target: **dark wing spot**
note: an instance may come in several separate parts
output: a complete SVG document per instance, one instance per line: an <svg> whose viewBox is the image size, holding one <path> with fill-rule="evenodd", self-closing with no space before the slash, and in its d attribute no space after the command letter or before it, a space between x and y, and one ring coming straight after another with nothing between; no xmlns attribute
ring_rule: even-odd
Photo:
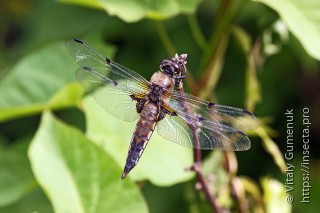
<svg viewBox="0 0 320 213"><path fill-rule="evenodd" d="M245 113L251 115L249 116L253 116L253 114L247 110L245 109L243 109L243 113L244 111Z"/></svg>
<svg viewBox="0 0 320 213"><path fill-rule="evenodd" d="M82 44L84 43L82 41L78 39L74 39L74 41L79 43Z"/></svg>
<svg viewBox="0 0 320 213"><path fill-rule="evenodd" d="M115 86L119 85L118 84L116 81L112 80L112 82L114 85Z"/></svg>
<svg viewBox="0 0 320 213"><path fill-rule="evenodd" d="M105 58L105 59L108 65L109 64L111 63L111 60L107 58Z"/></svg>
<svg viewBox="0 0 320 213"><path fill-rule="evenodd" d="M201 117L198 118L198 119L200 122L206 120L205 118Z"/></svg>
<svg viewBox="0 0 320 213"><path fill-rule="evenodd" d="M208 107L210 108L214 106L216 104L214 103L208 103Z"/></svg>
<svg viewBox="0 0 320 213"><path fill-rule="evenodd" d="M112 86L117 86L118 84L119 83L111 79L107 78L105 78L103 82L106 84L108 84L112 83L114 85Z"/></svg>
<svg viewBox="0 0 320 213"><path fill-rule="evenodd" d="M246 134L241 131L238 131L238 133L246 137Z"/></svg>
<svg viewBox="0 0 320 213"><path fill-rule="evenodd" d="M92 71L93 70L89 67L85 67L87 66L83 67L84 70L88 71Z"/></svg>

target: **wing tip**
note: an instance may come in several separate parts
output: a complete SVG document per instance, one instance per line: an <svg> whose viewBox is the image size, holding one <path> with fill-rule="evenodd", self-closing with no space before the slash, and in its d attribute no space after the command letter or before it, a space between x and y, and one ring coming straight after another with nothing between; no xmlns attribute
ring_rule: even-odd
<svg viewBox="0 0 320 213"><path fill-rule="evenodd" d="M92 71L92 68L88 67L89 66L85 66L84 65L83 70L88 71Z"/></svg>
<svg viewBox="0 0 320 213"><path fill-rule="evenodd" d="M210 108L216 105L215 103L209 102L208 105L209 109Z"/></svg>
<svg viewBox="0 0 320 213"><path fill-rule="evenodd" d="M251 116L254 116L253 113L252 113L249 111L245 109L242 109L244 113L245 113Z"/></svg>
<svg viewBox="0 0 320 213"><path fill-rule="evenodd" d="M247 137L247 136L244 132L240 131L237 131L238 133L245 137Z"/></svg>
<svg viewBox="0 0 320 213"><path fill-rule="evenodd" d="M75 38L72 40L78 43L83 44L83 42L79 39Z"/></svg>

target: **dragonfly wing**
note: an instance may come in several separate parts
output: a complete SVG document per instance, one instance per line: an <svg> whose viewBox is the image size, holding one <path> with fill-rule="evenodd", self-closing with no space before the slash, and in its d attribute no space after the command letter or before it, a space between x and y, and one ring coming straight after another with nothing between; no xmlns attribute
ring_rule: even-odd
<svg viewBox="0 0 320 213"><path fill-rule="evenodd" d="M250 139L242 132L244 131L257 128L257 121L253 114L243 109L211 103L194 96L174 90L167 99L163 106L166 109L170 109L173 113L166 115L164 119L158 123L157 131L162 137L185 146L202 149L215 149L227 151L237 151L248 150L250 147ZM199 144L196 144L195 135L196 133L199 140Z"/></svg>
<svg viewBox="0 0 320 213"><path fill-rule="evenodd" d="M200 116L205 120L209 122L222 124L227 127L241 131L246 131L256 129L258 125L257 119L255 117L252 113L244 109L228 106L212 103L186 93L182 93L178 91L173 90L169 99L168 104L167 102L168 107L179 113L182 117L193 116Z"/></svg>
<svg viewBox="0 0 320 213"><path fill-rule="evenodd" d="M96 71L86 68L79 68L76 73L76 76L78 80L83 86L86 90L88 94L92 95L99 104L108 112L112 114L120 119L127 121L133 121L137 119L139 115L136 110L136 101L132 99L128 93L124 90L120 89L110 80L101 78L96 76L95 73Z"/></svg>
<svg viewBox="0 0 320 213"><path fill-rule="evenodd" d="M199 122L197 127L190 125L190 116L189 118L181 116L177 115L177 116L168 115L162 120L157 124L157 131L159 135L168 140L179 144L187 147L208 150L213 149L217 150L230 151L242 151L250 149L250 141L248 137L242 132L217 123L213 123L202 120ZM199 143L196 143L195 137L199 137L198 138Z"/></svg>
<svg viewBox="0 0 320 213"><path fill-rule="evenodd" d="M81 41L77 39L73 39L66 41L66 46L71 55L81 67L93 69L97 78L108 78L119 84L118 89L124 90L130 94L144 94L148 89L149 82L139 74L121 65L105 57L101 54L92 48Z"/></svg>
<svg viewBox="0 0 320 213"><path fill-rule="evenodd" d="M105 110L119 118L126 121L132 121L138 118L138 114L136 111L136 101L144 97L149 87L148 81L138 74L131 70L105 57L81 41L76 39L71 39L66 42L66 46L70 53L74 58L82 67L77 70L76 75L77 78L84 87L86 91L94 96L96 100Z"/></svg>

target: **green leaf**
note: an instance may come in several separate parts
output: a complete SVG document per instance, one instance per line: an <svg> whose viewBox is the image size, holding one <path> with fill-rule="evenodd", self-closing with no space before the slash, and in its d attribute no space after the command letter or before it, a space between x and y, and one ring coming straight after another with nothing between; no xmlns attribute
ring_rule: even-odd
<svg viewBox="0 0 320 213"><path fill-rule="evenodd" d="M52 109L56 109L69 107L74 106L78 103L82 96L84 92L84 91L80 84L76 82L74 83L67 84L63 87L55 94L52 97L48 102L48 107Z"/></svg>
<svg viewBox="0 0 320 213"><path fill-rule="evenodd" d="M256 50L254 49L257 47L251 45L251 39L248 33L243 29L239 27L234 27L232 31L232 32L234 36L244 54L244 56L246 60L246 93L247 96L246 101L246 107L249 111L253 111L257 103L260 103L262 99L261 94L261 88L260 83L257 77L257 72L256 65L257 63L254 56Z"/></svg>
<svg viewBox="0 0 320 213"><path fill-rule="evenodd" d="M295 35L309 55L318 60L320 60L320 24L319 26L320 18L319 14L320 8L320 1L315 0L311 1L291 0L292 1L280 0L254 0L263 3L276 11L287 25L292 33Z"/></svg>
<svg viewBox="0 0 320 213"><path fill-rule="evenodd" d="M46 197L43 191L38 187L34 189L36 190L31 191L25 196L18 201L8 206L7 206L0 208L0 212L11 213L16 213L37 212L42 213L40 212L47 213L52 213L54 212L52 207L49 201Z"/></svg>
<svg viewBox="0 0 320 213"><path fill-rule="evenodd" d="M105 1L96 0L92 1L88 0L59 0L60 2L76 4L94 8L99 9L105 10L110 16L116 16L126 22L135 22L140 20L146 17L153 19L163 19L168 18L181 13L193 14L201 1L202 0L188 0L184 1L180 0L169 0L157 1L135 0L128 1L122 0L103 0Z"/></svg>
<svg viewBox="0 0 320 213"><path fill-rule="evenodd" d="M284 157L276 143L271 139L267 132L268 127L266 125L262 124L260 124L260 125L255 131L259 136L262 140L264 148L272 157L275 163L283 174L285 170L286 170L287 166L284 160Z"/></svg>
<svg viewBox="0 0 320 213"><path fill-rule="evenodd" d="M1 82L0 87L0 120L3 120L28 114L33 114L43 109L45 104L55 92L67 82L74 81L74 73L76 67L66 50L63 42L60 42L49 45L49 46L29 55L20 61ZM67 63L67 59L70 59L70 63Z"/></svg>
<svg viewBox="0 0 320 213"><path fill-rule="evenodd" d="M287 202L286 199L286 190L284 185L277 180L269 177L266 177L261 180L261 183L264 193L263 197L266 209L266 212L280 212L287 213L292 212L292 205Z"/></svg>
<svg viewBox="0 0 320 213"><path fill-rule="evenodd" d="M62 41L58 43L54 43L34 53L27 56L19 62L1 82L0 87L0 108L25 106L30 104L46 102L58 89L66 83L74 80L74 71L76 68L75 64L65 62L67 58L71 59L66 50Z"/></svg>
<svg viewBox="0 0 320 213"><path fill-rule="evenodd" d="M83 88L77 83L71 83L64 86L55 94L53 96L48 102L31 104L30 105L15 107L9 107L2 109L0 109L0 121L2 121L14 118L26 116L36 114L41 112L45 109L58 109L65 108L77 105L83 94Z"/></svg>
<svg viewBox="0 0 320 213"><path fill-rule="evenodd" d="M0 206L6 206L18 200L31 190L37 185L32 173L31 168L27 156L27 150L29 143L29 139L25 138L15 142L15 145L6 148L5 147L0 156Z"/></svg>
<svg viewBox="0 0 320 213"><path fill-rule="evenodd" d="M194 174L185 171L185 168L192 166L192 149L186 148L165 140L156 133L154 133L151 138L138 164L129 174L127 178L131 178L137 181L148 179L154 184L163 186L175 184L190 179ZM135 127L135 122L127 123L111 115L105 111L95 102L93 98L90 97L84 100L84 109L87 121L87 136L105 149L118 163L123 168L125 163L131 138ZM122 173L118 172L117 176L120 177Z"/></svg>
<svg viewBox="0 0 320 213"><path fill-rule="evenodd" d="M242 177L239 177L242 185L245 191L246 196L246 200L250 200L250 212L265 212L265 208L262 196L259 185L252 179L248 177L244 176L240 176Z"/></svg>
<svg viewBox="0 0 320 213"><path fill-rule="evenodd" d="M129 180L122 181L119 176L121 170L117 165L112 158L83 136L78 130L63 123L54 118L51 113L45 112L41 121L40 127L31 144L29 150L29 156L36 178L46 193L52 204L55 212L147 212L147 208L139 191L135 185Z"/></svg>
<svg viewBox="0 0 320 213"><path fill-rule="evenodd" d="M47 108L54 109L58 109L73 106L77 104L84 90L77 84L65 85L68 83L75 80L75 74L74 74L78 67L69 54L65 47L64 42L56 42L34 53L29 55L20 61L8 74L0 83L0 121L4 121L10 119L39 113ZM96 44L102 52L108 51L109 53L113 50L110 46L102 45L102 38L97 36Z"/></svg>
<svg viewBox="0 0 320 213"><path fill-rule="evenodd" d="M217 199L218 202L225 207L230 208L232 204L230 197L230 178L231 178L226 171L224 167L225 162L224 161L224 157L225 153L218 151L212 151L206 158L203 163L202 166L202 170L204 175L207 179L207 182L209 187L212 194L214 194Z"/></svg>
<svg viewBox="0 0 320 213"><path fill-rule="evenodd" d="M77 7L71 7L68 5L59 4L56 0L51 1L39 1L32 3L30 2L25 4L20 2L20 5L16 4L14 5L16 9L21 8L20 12L15 13L14 16L5 18L6 14L8 15L11 13L4 13L3 20L10 19L10 17L14 19L18 18L20 21L15 22L17 28L21 29L21 37L17 38L15 42L9 47L4 55L0 52L0 61L5 60L9 62L16 62L20 57L29 53L53 41L69 39L75 36L83 35L89 33L95 33L108 24L108 28L116 22L105 16L105 13L94 10L89 10L85 8ZM8 22L8 26L10 26L12 22ZM4 27L5 32L8 27ZM9 6L8 12L11 10Z"/></svg>

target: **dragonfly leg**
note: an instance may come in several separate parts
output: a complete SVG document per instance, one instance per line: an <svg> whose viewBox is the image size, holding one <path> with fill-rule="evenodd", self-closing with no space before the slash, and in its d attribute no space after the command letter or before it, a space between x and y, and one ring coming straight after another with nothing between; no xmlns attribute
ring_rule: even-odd
<svg viewBox="0 0 320 213"><path fill-rule="evenodd" d="M131 99L137 101L136 106L136 111L140 114L145 104L146 100L142 98L138 98L133 95L130 95Z"/></svg>
<svg viewBox="0 0 320 213"><path fill-rule="evenodd" d="M176 112L171 112L164 108L161 108L160 113L158 119L158 121L161 121L167 114L171 116L177 116Z"/></svg>
<svg viewBox="0 0 320 213"><path fill-rule="evenodd" d="M137 101L136 107L136 111L139 113L141 113L142 110L144 106L146 101L143 99L141 99Z"/></svg>

